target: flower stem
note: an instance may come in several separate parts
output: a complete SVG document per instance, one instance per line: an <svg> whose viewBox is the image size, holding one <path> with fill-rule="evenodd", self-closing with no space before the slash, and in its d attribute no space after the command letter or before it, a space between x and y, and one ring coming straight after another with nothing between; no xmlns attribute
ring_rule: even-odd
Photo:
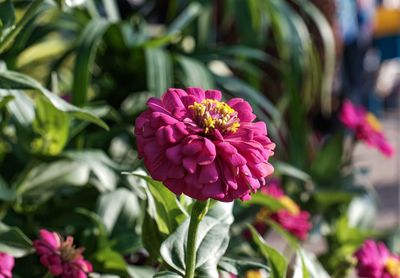
<svg viewBox="0 0 400 278"><path fill-rule="evenodd" d="M196 201L193 205L190 220L187 241L187 246L185 258L186 268L185 278L194 278L194 276L196 265L196 244L198 227L201 221L207 213L210 201L209 199L205 201Z"/></svg>

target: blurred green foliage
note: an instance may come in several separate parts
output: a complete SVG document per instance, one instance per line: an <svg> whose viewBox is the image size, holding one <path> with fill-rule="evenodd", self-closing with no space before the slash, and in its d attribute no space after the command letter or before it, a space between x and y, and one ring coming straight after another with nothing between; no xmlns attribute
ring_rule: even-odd
<svg viewBox="0 0 400 278"><path fill-rule="evenodd" d="M267 123L270 135L278 145L273 163L286 188L314 217L314 236L328 238L329 252L321 259L331 273L343 257L349 255L364 237L363 231L345 226L343 220L356 193L369 194L356 181L360 173L352 169L351 162L343 153L344 135L328 136L316 142L311 119L318 112L331 113L331 90L335 59L333 34L330 26L318 9L306 0L187 1L183 0L155 1L87 0L81 5L71 6L74 2L43 0L23 1L0 0L0 217L0 251L8 252L18 258L14 277L42 277L46 272L32 252L31 239L35 239L40 227L75 236L78 245L85 246L85 257L93 263L95 272L126 277L152 277L160 269L156 277L180 277L184 268L181 237L186 233L191 201L183 196L177 198L162 185L140 172L141 162L137 160L133 130L135 117L144 110L147 97L159 96L169 87L197 86L221 89L225 95L242 97L251 103L259 119ZM249 269L262 268L274 277L281 277L286 271L287 261L253 231L254 244L241 239L241 230L254 216L254 209L261 205L271 205L271 200L256 195L251 206L228 204L215 204L206 217L203 243L199 247L198 277L218 277L217 269L242 275ZM318 271L308 273L307 269L321 269L320 265L296 245L302 277L321 277ZM134 175L121 175L123 171L140 170ZM348 228L355 239L341 237L348 232Z"/></svg>

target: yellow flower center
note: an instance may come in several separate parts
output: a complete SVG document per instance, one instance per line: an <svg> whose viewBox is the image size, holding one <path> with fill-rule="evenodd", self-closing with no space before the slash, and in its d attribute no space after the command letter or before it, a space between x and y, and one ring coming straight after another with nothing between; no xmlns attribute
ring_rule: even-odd
<svg viewBox="0 0 400 278"><path fill-rule="evenodd" d="M282 204L285 209L291 213L291 214L296 215L300 213L300 209L296 203L290 198L287 196L283 196L279 198L280 203Z"/></svg>
<svg viewBox="0 0 400 278"><path fill-rule="evenodd" d="M400 277L400 262L397 258L391 257L390 257L386 260L385 264L386 270L394 277Z"/></svg>
<svg viewBox="0 0 400 278"><path fill-rule="evenodd" d="M237 131L240 126L240 121L237 115L237 112L224 102L222 102L212 99L205 99L199 103L194 101L194 104L189 106L189 109L193 110L195 118L196 118L198 125L204 129L204 133L207 134L211 132L216 129L223 133L231 132L233 133L237 132Z"/></svg>
<svg viewBox="0 0 400 278"><path fill-rule="evenodd" d="M380 122L376 117L375 115L371 113L367 113L366 120L373 130L377 131L381 131L382 130L382 126Z"/></svg>
<svg viewBox="0 0 400 278"><path fill-rule="evenodd" d="M247 271L245 275L246 278L262 278L265 276L263 276L261 271L257 270L249 270L251 271Z"/></svg>

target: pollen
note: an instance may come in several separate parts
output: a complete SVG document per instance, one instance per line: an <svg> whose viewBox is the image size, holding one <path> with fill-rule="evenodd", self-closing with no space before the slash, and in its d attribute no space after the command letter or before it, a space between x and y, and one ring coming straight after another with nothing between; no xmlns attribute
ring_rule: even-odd
<svg viewBox="0 0 400 278"><path fill-rule="evenodd" d="M373 130L377 131L381 131L382 130L382 126L380 122L376 117L375 115L371 113L367 113L366 118L366 120Z"/></svg>
<svg viewBox="0 0 400 278"><path fill-rule="evenodd" d="M394 277L400 277L400 263L399 259L393 257L389 257L386 261L385 264L386 270Z"/></svg>
<svg viewBox="0 0 400 278"><path fill-rule="evenodd" d="M237 112L228 105L227 103L218 101L213 99L205 99L200 102L201 103L195 102L187 108L192 110L195 119L198 125L203 128L205 134L211 133L216 129L223 133L236 133L240 125L240 121Z"/></svg>

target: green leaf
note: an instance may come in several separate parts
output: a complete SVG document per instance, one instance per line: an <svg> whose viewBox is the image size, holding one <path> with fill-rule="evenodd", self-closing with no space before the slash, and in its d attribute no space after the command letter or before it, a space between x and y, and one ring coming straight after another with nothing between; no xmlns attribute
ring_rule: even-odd
<svg viewBox="0 0 400 278"><path fill-rule="evenodd" d="M52 93L45 88L39 83L37 81L26 75L11 71L0 71L0 89L17 90L36 90L40 93L51 102L54 107L59 110L67 113L74 117L94 123L108 130L108 126L100 119L89 112L85 110L72 105L65 101L61 98Z"/></svg>
<svg viewBox="0 0 400 278"><path fill-rule="evenodd" d="M110 235L114 230L119 228L115 226L118 222L125 226L128 231L129 227L133 229L133 224L139 215L140 209L138 199L134 193L124 188L118 188L117 190L101 195L98 201L97 212L102 220Z"/></svg>
<svg viewBox="0 0 400 278"><path fill-rule="evenodd" d="M241 203L245 206L252 205L254 204L266 207L270 210L272 211L276 211L282 208L283 208L283 206L281 202L275 198L272 197L262 193L257 193L253 194L251 199L247 201Z"/></svg>
<svg viewBox="0 0 400 278"><path fill-rule="evenodd" d="M146 103L149 98L153 96L153 93L145 91L143 92L136 92L132 94L131 94L122 102L121 107L121 111L125 114L129 116L133 116L138 114L140 112L144 111L146 107Z"/></svg>
<svg viewBox="0 0 400 278"><path fill-rule="evenodd" d="M228 245L229 239L229 225L206 215L199 224L196 249L196 274L211 278L218 278L217 263L224 253ZM178 272L182 274L185 272L185 260L186 242L189 225L189 218L182 225L163 242L160 249L163 260Z"/></svg>
<svg viewBox="0 0 400 278"><path fill-rule="evenodd" d="M31 144L33 152L45 155L57 155L62 151L68 139L69 123L69 119L66 113L56 109L48 100L41 96L36 99L36 116L31 127L37 136Z"/></svg>
<svg viewBox="0 0 400 278"><path fill-rule="evenodd" d="M160 247L162 243L167 237L170 234L183 222L188 215L181 205L178 201L175 194L170 191L161 183L139 173L134 173L132 174L146 181L147 185L146 192L147 197L146 204L146 209L142 226L142 237L143 243L153 259L157 259L160 255Z"/></svg>
<svg viewBox="0 0 400 278"><path fill-rule="evenodd" d="M249 226L252 236L253 240L261 254L268 263L271 269L271 278L279 278L286 277L287 268L288 264L284 256L282 255L272 247L267 244L264 240L252 226Z"/></svg>
<svg viewBox="0 0 400 278"><path fill-rule="evenodd" d="M375 199L369 194L365 194L357 197L353 198L348 208L348 213L349 225L355 227L362 229L368 229L372 227L376 218L377 210L377 204Z"/></svg>
<svg viewBox="0 0 400 278"><path fill-rule="evenodd" d="M119 169L118 165L113 162L103 151L99 150L92 150L88 149L84 151L71 151L65 152L61 155L74 161L81 162L89 168L93 174L90 178L90 183L97 187L98 191L104 192L112 190L117 186L119 178L115 171Z"/></svg>
<svg viewBox="0 0 400 278"><path fill-rule="evenodd" d="M9 98L13 98L13 101L7 103L7 108L10 113L15 119L19 127L21 127L21 133L27 133L27 129L31 126L33 121L35 117L34 104L32 100L20 91L15 91L1 90L0 88L0 96L4 99Z"/></svg>
<svg viewBox="0 0 400 278"><path fill-rule="evenodd" d="M326 141L322 148L318 152L311 166L311 172L314 179L319 181L323 181L328 180L338 175L341 168L342 163L343 145L344 140L342 134L337 134Z"/></svg>
<svg viewBox="0 0 400 278"><path fill-rule="evenodd" d="M2 96L0 95L1 96L0 101L0 109L1 109L7 105L7 103L8 103L14 99L15 97L11 95Z"/></svg>
<svg viewBox="0 0 400 278"><path fill-rule="evenodd" d="M36 16L41 12L44 10L42 5L43 5L44 0L34 0L30 5L22 17L17 23L17 24L12 26L7 32L0 34L0 54L5 51L15 38L20 32L26 24L27 24ZM10 10L5 11L8 13ZM0 7L1 9L4 7Z"/></svg>
<svg viewBox="0 0 400 278"><path fill-rule="evenodd" d="M160 97L168 88L172 86L172 82L173 70L171 60L168 52L160 48L146 48L145 51L146 60L147 78L147 87L149 91L154 93L156 96Z"/></svg>
<svg viewBox="0 0 400 278"><path fill-rule="evenodd" d="M296 237L295 237L290 233L286 230L280 225L274 221L267 218L266 223L271 227L280 235L289 243L291 247L297 250L300 246L298 241Z"/></svg>
<svg viewBox="0 0 400 278"><path fill-rule="evenodd" d="M32 251L32 243L28 237L17 227L10 227L0 222L0 251L11 255L17 258L24 256Z"/></svg>
<svg viewBox="0 0 400 278"><path fill-rule="evenodd" d="M230 225L234 222L234 218L232 213L233 205L234 207L234 202L226 203L228 202L211 201L210 206L207 213L207 216L211 217L221 222L222 223Z"/></svg>
<svg viewBox="0 0 400 278"><path fill-rule="evenodd" d="M299 0L295 0L298 4L301 9L305 11L310 18L315 24L313 25L317 28L323 44L323 72L321 75L322 79L321 90L321 104L324 112L331 113L332 94L332 90L335 67L336 62L335 59L336 55L335 54L335 39L332 27L331 26L323 14L313 3L309 1Z"/></svg>
<svg viewBox="0 0 400 278"><path fill-rule="evenodd" d="M129 274L131 277L150 278L154 277L155 273L156 275L154 268L152 267L144 266L140 266L128 265L127 269Z"/></svg>
<svg viewBox="0 0 400 278"><path fill-rule="evenodd" d="M112 248L117 252L123 255L129 255L138 251L142 248L143 248L142 238L138 235L134 233L134 228L136 228L137 227L132 227L131 229L124 231L124 234L122 231L118 231L116 235L112 235Z"/></svg>
<svg viewBox="0 0 400 278"><path fill-rule="evenodd" d="M107 19L112 22L116 22L120 20L120 15L118 9L117 3L115 1L111 0L103 0L104 9L107 15Z"/></svg>
<svg viewBox="0 0 400 278"><path fill-rule="evenodd" d="M201 15L203 9L199 3L193 2L188 5L181 13L180 15L176 17L174 21L170 24L166 31L164 35L153 38L147 39L141 46L148 48L153 48L162 47L168 44L177 39L186 27L197 17ZM132 41L132 38L127 38L127 40ZM136 44L140 41L136 39Z"/></svg>
<svg viewBox="0 0 400 278"><path fill-rule="evenodd" d="M302 181L308 182L312 180L311 176L305 172L289 164L282 161L277 160L273 160L272 164L273 164L275 171L275 173L279 175L279 174L284 175L301 180Z"/></svg>
<svg viewBox="0 0 400 278"><path fill-rule="evenodd" d="M175 194L173 193L166 187L160 182L154 180L147 176L145 176L138 174L134 174L137 176L144 179L148 185L147 195L148 199L148 207L147 209L150 215L156 222L160 231L165 234L170 234L187 218L188 214L182 207L178 201Z"/></svg>
<svg viewBox="0 0 400 278"><path fill-rule="evenodd" d="M205 89L211 89L215 88L215 84L213 79L208 69L202 62L195 59L180 55L178 55L175 57L183 72L183 74L179 77L184 86L189 87L201 87Z"/></svg>
<svg viewBox="0 0 400 278"><path fill-rule="evenodd" d="M109 248L105 248L98 252L93 256L96 261L101 265L101 268L103 272L108 272L119 271L125 273L127 272L127 264L124 259L120 254Z"/></svg>
<svg viewBox="0 0 400 278"><path fill-rule="evenodd" d="M7 0L0 2L0 21L2 26L0 26L0 38L2 33L6 29L14 25L15 21L15 13L14 6L11 0Z"/></svg>
<svg viewBox="0 0 400 278"><path fill-rule="evenodd" d="M90 169L89 166L77 161L73 161L64 159L51 163L42 163L32 168L24 178L15 185L17 187L17 191L19 195L23 194L24 197L29 198L38 202L44 198L50 197L52 191L64 185L81 186L86 184L89 180Z"/></svg>
<svg viewBox="0 0 400 278"><path fill-rule="evenodd" d="M144 210L144 217L142 225L142 238L143 244L146 249L149 253L153 261L157 261L160 256L160 249L162 242L166 239L167 235L161 232L155 219L149 214L148 210Z"/></svg>
<svg viewBox="0 0 400 278"><path fill-rule="evenodd" d="M119 254L109 248L108 235L107 230L101 218L95 213L87 209L83 208L76 208L73 212L81 216L86 217L89 223L93 224L95 228L95 238L97 242L97 250L105 250L104 256L105 256L109 255L113 257L114 253L118 254L117 261L119 260Z"/></svg>
<svg viewBox="0 0 400 278"><path fill-rule="evenodd" d="M196 2L192 2L184 10L169 26L167 30L167 34L170 35L175 33L180 32L191 22L198 16L201 14L202 8L200 4Z"/></svg>
<svg viewBox="0 0 400 278"><path fill-rule="evenodd" d="M168 271L163 271L158 273L157 273L152 277L155 278L183 278L183 276L178 274L174 272Z"/></svg>
<svg viewBox="0 0 400 278"><path fill-rule="evenodd" d="M240 277L244 277L245 273L250 270L261 269L265 270L268 274L270 271L270 267L267 266L263 264L252 261L245 260L241 260L233 259L225 257L222 257L218 264L219 269L235 275L238 275Z"/></svg>
<svg viewBox="0 0 400 278"><path fill-rule="evenodd" d="M331 277L326 271L321 264L317 259L314 254L311 253L303 249L300 249L297 253L296 261L295 272L293 277L314 278L327 278Z"/></svg>
<svg viewBox="0 0 400 278"><path fill-rule="evenodd" d="M116 167L110 159L101 151L92 151L88 150L78 152L72 151L63 153L62 156L66 158L49 163L42 163L33 165L32 168L13 185L16 189L19 196L21 196L23 202L30 203L37 205L51 197L58 190L64 186L83 186L89 184L94 185L98 190L103 192L111 190L115 188L118 182L118 177L115 172Z"/></svg>
<svg viewBox="0 0 400 278"><path fill-rule="evenodd" d="M86 25L79 39L78 43L77 51L77 55L75 59L73 84L72 93L72 103L80 107L86 104L88 99L87 95L90 81L91 71L93 64L97 47L103 35L109 26L110 23L108 21L101 18L94 18L90 23Z"/></svg>
<svg viewBox="0 0 400 278"><path fill-rule="evenodd" d="M10 188L9 187L2 177L0 175L0 200L2 201L6 201L11 202L9 201L14 201L16 197L16 193L14 189Z"/></svg>

